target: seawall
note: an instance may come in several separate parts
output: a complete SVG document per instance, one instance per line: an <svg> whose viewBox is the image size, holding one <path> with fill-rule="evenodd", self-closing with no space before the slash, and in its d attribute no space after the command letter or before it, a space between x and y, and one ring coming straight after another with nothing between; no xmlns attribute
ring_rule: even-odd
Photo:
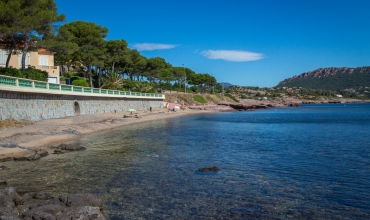
<svg viewBox="0 0 370 220"><path fill-rule="evenodd" d="M0 91L0 120L7 120L11 119L18 120L24 120L37 121L47 119L81 115L96 114L110 112L125 112L129 109L144 110L151 108L163 108L163 100L159 99L151 99L143 97L137 98L117 97L101 97L70 95L64 95L33 93L29 93L9 91Z"/></svg>

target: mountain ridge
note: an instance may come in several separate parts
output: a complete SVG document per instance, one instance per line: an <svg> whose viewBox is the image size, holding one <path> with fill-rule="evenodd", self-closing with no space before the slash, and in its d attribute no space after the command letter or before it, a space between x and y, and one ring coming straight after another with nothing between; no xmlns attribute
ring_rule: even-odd
<svg viewBox="0 0 370 220"><path fill-rule="evenodd" d="M280 82L276 87L302 87L316 89L341 90L348 88L357 88L365 86L370 86L370 66L365 66L361 67L354 68L348 67L335 67L319 68L315 70L307 72L288 78Z"/></svg>

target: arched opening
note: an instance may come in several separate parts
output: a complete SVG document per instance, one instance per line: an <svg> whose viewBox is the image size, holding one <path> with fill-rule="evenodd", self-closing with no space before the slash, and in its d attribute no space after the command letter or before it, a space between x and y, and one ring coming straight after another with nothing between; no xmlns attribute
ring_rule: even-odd
<svg viewBox="0 0 370 220"><path fill-rule="evenodd" d="M74 109L76 117L78 115L80 115L80 106L78 102L76 100L74 103Z"/></svg>

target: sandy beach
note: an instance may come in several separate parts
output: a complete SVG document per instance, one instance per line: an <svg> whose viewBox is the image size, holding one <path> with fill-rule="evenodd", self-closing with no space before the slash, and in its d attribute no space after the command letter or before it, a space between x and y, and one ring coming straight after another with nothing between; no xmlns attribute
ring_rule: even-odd
<svg viewBox="0 0 370 220"><path fill-rule="evenodd" d="M202 111L190 110L188 109L175 112L169 112L165 109L154 109L153 112L146 112L138 111L137 114L142 118L123 118L124 115L131 115L128 113L123 112L113 113L109 113L90 115L86 115L45 120L32 123L27 123L22 126L18 124L15 126L6 126L0 130L0 143L10 143L19 145L21 147L0 147L0 161L13 160L10 158L20 157L32 154L36 154L34 150L29 150L32 148L42 149L51 152L50 146L56 146L64 142L80 138L84 135L86 135L123 126L127 126L132 124L172 118L196 114L216 112L204 110Z"/></svg>

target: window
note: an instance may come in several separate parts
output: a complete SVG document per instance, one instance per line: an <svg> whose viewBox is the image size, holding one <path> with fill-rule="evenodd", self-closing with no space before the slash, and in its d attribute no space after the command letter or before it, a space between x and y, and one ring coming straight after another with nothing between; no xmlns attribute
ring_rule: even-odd
<svg viewBox="0 0 370 220"><path fill-rule="evenodd" d="M5 65L7 60L8 54L6 50L0 49L0 65Z"/></svg>
<svg viewBox="0 0 370 220"><path fill-rule="evenodd" d="M26 55L25 64L26 69L30 64L30 56L28 52ZM21 54L18 54L19 58L19 68L22 68L22 57L23 53L19 53Z"/></svg>
<svg viewBox="0 0 370 220"><path fill-rule="evenodd" d="M45 56L41 56L40 59L40 65L43 66L48 66L48 58Z"/></svg>

